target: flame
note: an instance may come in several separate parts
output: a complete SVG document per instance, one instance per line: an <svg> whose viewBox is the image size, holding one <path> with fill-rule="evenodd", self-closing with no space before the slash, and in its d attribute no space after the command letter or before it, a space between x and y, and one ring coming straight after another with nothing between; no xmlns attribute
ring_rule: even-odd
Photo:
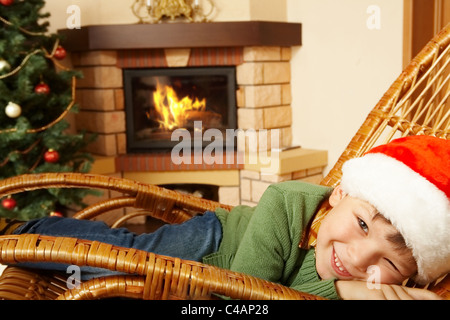
<svg viewBox="0 0 450 320"><path fill-rule="evenodd" d="M178 128L184 127L188 119L188 115L189 111L205 111L206 107L206 98L199 101L196 97L194 102L189 96L184 97L180 101L173 87L165 85L163 86L158 82L156 91L154 91L153 96L154 107L159 116L157 120L160 125L160 129L171 130Z"/></svg>

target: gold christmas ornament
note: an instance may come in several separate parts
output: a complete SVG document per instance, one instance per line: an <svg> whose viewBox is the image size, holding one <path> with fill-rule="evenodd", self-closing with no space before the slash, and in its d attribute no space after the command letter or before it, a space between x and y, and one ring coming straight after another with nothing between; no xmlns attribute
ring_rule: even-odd
<svg viewBox="0 0 450 320"><path fill-rule="evenodd" d="M136 0L132 6L132 13L139 19L139 23L158 23L163 21L174 22L186 21L189 22L209 22L208 18L213 12L215 8L213 0ZM210 10L205 13L205 8Z"/></svg>

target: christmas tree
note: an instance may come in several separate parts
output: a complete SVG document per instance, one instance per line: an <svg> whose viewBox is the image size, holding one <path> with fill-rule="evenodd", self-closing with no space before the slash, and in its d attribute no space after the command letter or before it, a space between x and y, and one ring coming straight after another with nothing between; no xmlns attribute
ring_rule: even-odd
<svg viewBox="0 0 450 320"><path fill-rule="evenodd" d="M0 179L23 174L49 172L88 172L92 161L91 155L82 151L88 142L83 133L68 133L69 124L64 118L68 112L75 111L75 80L82 75L61 65L66 53L57 34L48 34L48 20L49 14L41 12L45 4L44 0L0 0L0 95ZM82 200L89 191L78 189L50 189L17 194L3 198L0 207L0 216L28 220L34 218L63 213L68 206L83 206Z"/></svg>

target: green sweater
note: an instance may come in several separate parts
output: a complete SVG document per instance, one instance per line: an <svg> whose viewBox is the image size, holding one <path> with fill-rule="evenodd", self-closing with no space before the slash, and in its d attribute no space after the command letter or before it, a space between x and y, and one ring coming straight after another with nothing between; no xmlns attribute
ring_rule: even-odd
<svg viewBox="0 0 450 320"><path fill-rule="evenodd" d="M321 281L316 271L314 249L306 250L299 248L300 239L303 231L323 200L327 199L331 193L332 188L294 181L289 181L269 186L256 207L238 206L229 212L222 209L217 209L216 214L222 225L223 231L222 241L217 252L204 257L203 262L212 265L238 272L244 273L284 285L300 291L309 293L332 299L339 299L334 284L334 279Z"/></svg>

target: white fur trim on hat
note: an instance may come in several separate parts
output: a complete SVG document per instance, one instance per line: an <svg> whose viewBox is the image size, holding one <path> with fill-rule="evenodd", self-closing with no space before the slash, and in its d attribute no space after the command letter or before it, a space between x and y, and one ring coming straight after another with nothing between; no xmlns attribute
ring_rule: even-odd
<svg viewBox="0 0 450 320"><path fill-rule="evenodd" d="M407 245L412 251L418 267L418 274L415 280L419 283L427 283L450 271L450 203L445 193L419 174L401 162L382 153L367 154L360 158L351 159L344 164L341 185L342 189L351 196L367 201L372 205L397 228L404 238Z"/></svg>

